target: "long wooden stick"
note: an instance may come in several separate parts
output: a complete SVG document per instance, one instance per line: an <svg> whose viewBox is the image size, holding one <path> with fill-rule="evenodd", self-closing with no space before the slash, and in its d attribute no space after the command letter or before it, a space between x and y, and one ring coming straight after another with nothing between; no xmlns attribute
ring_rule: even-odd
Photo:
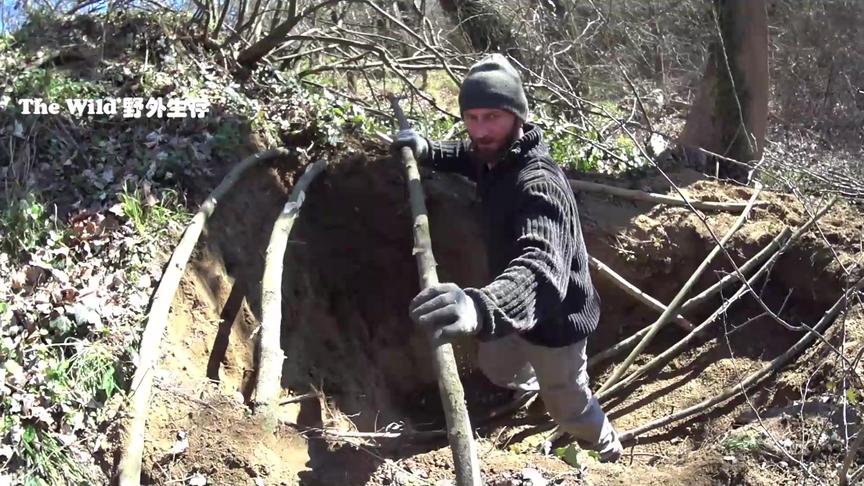
<svg viewBox="0 0 864 486"><path fill-rule="evenodd" d="M685 349L698 337L704 334L707 328L715 322L717 318L742 297L746 295L747 285L742 285L740 289L728 299L697 327L686 336L639 368L635 370L628 376L602 392L598 394L598 400L604 401L624 387L634 382L641 376L667 363ZM764 264L755 274L748 279L748 284L752 286L774 263L774 258ZM774 255L780 255L780 251Z"/></svg>
<svg viewBox="0 0 864 486"><path fill-rule="evenodd" d="M748 289L763 275L771 269L776 262L795 241L809 230L809 229L833 204L833 200L816 213L810 220L795 231L777 252L772 255L741 287L734 295L724 301L722 305L689 334L680 340L674 345L652 359L619 382L598 394L598 399L603 401L620 389L632 383L641 376L670 361L682 351L699 336L704 334L705 330L734 303L746 294Z"/></svg>
<svg viewBox="0 0 864 486"><path fill-rule="evenodd" d="M755 255L745 262L739 269L742 274L746 276L749 271L754 268L775 253L786 242L792 231L791 228L787 226L766 246ZM721 292L731 283L738 281L738 275L733 272L726 275L714 284L698 294L684 302L681 307L682 313L686 313L695 308L715 295Z"/></svg>
<svg viewBox="0 0 864 486"><path fill-rule="evenodd" d="M449 343L436 343L434 350L434 362L438 377L438 383L446 420L448 437L453 456L456 475L457 486L481 486L479 461L465 402L464 393L452 347ZM439 283L432 249L427 211L417 163L410 147L402 147L400 154L406 170L410 205L414 219L414 248L419 274L420 288L423 289ZM402 128L407 128L408 124L396 98L391 98L391 104Z"/></svg>
<svg viewBox="0 0 864 486"><path fill-rule="evenodd" d="M283 267L285 251L290 233L305 198L306 189L319 174L326 169L327 163L324 159L307 166L305 172L296 182L282 211L275 221L266 252L264 272L262 282L262 314L261 329L259 335L260 362L256 383L255 401L267 413L278 398L282 388L281 383L283 362L285 357L281 344Z"/></svg>
<svg viewBox="0 0 864 486"><path fill-rule="evenodd" d="M788 350L768 363L759 370L748 375L745 379L734 385L727 388L717 395L678 412L658 419L621 434L620 441L627 441L645 433L691 416L706 412L713 406L743 393L763 379L776 372L813 342L817 337L817 333L821 333L833 320L836 315L845 307L852 294L864 288L864 278L862 278L840 297L838 301L829 309L825 313L818 323L800 339Z"/></svg>
<svg viewBox="0 0 864 486"><path fill-rule="evenodd" d="M687 206L688 201L694 209L720 211L743 211L749 203L743 202L722 202L704 201L689 199L685 200L679 197L623 188L592 182L574 179L569 179L571 188L576 191L603 193L629 199L676 206ZM753 204L757 207L769 205L768 201Z"/></svg>
<svg viewBox="0 0 864 486"><path fill-rule="evenodd" d="M591 356L588 361L588 367L591 368L597 364L613 357L622 352L635 346L650 330L650 326L646 326L637 332L613 345L606 349ZM790 229L787 226L773 241L739 268L745 274L766 257L777 251L779 247L775 245L775 242L783 243L790 233ZM723 277L724 282L721 288L716 284L708 289L714 293L718 292L724 288L735 279L734 273ZM703 292L683 304L681 308L683 313L685 310L685 306L707 292Z"/></svg>
<svg viewBox="0 0 864 486"><path fill-rule="evenodd" d="M598 272L606 277L620 288L640 302L662 313L667 310L667 306L646 293L628 281L605 264L595 257L589 256L589 265ZM672 318L682 329L689 331L693 329L694 325L682 315L678 314Z"/></svg>
<svg viewBox="0 0 864 486"><path fill-rule="evenodd" d="M779 252L802 234L809 230L812 225L827 212L837 199L833 199L818 211L803 225L790 236L791 228L787 227L773 239L771 243L742 265L739 269L744 275L765 259ZM594 354L588 361L589 368L616 355L621 352L632 347L650 331L650 326L642 329L636 333L601 352ZM739 281L738 276L734 273L730 273L719 282L686 302L682 306L682 312L689 303L691 308L710 297L709 293L714 295L734 281Z"/></svg>
<svg viewBox="0 0 864 486"><path fill-rule="evenodd" d="M119 486L140 486L140 481L142 458L145 440L145 425L149 407L153 378L153 370L160 357L162 336L167 325L170 308L177 288L206 221L213 214L219 201L237 182L248 169L266 161L287 156L291 153L284 149L273 149L253 155L245 159L228 173L218 187L211 192L187 227L181 240L175 249L156 289L140 344L138 365L131 383L131 400L125 440L117 470L118 482Z"/></svg>
<svg viewBox="0 0 864 486"><path fill-rule="evenodd" d="M647 346L669 319L672 315L676 314L678 309L684 298L699 278L737 230L741 227L748 216L761 191L762 185L757 183L757 187L747 206L730 229L685 283L662 315L652 324L647 333L635 348L620 366L616 368L612 375L604 384L598 392L602 393L616 384L624 374L629 367Z"/></svg>

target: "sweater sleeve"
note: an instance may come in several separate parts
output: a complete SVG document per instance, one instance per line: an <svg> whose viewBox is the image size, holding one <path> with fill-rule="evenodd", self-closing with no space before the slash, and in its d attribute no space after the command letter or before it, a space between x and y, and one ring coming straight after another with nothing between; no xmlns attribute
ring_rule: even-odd
<svg viewBox="0 0 864 486"><path fill-rule="evenodd" d="M469 151L469 142L464 140L448 141L437 141L427 140L429 147L429 153L425 160L420 161L421 165L438 171L459 173L473 181L476 181L477 175Z"/></svg>
<svg viewBox="0 0 864 486"><path fill-rule="evenodd" d="M574 232L575 201L555 178L546 177L541 173L535 173L531 180L520 183L517 201L515 224L518 254L501 273L489 284L482 288L466 288L466 293L473 298L478 308L481 323L480 339L490 339L514 332L523 333L532 329L540 322L562 318L563 303L567 293L572 260L576 249L576 237Z"/></svg>

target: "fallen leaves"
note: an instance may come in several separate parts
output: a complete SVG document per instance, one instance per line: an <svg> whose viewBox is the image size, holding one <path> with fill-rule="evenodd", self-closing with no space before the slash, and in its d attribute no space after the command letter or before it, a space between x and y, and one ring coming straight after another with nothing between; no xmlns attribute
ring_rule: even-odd
<svg viewBox="0 0 864 486"><path fill-rule="evenodd" d="M21 260L15 261L6 254L0 254L0 273L11 277L0 282L0 413L7 424L0 438L0 464L28 464L27 449L21 447L29 440L36 444L44 434L62 447L75 448L82 445L89 451L99 450L106 439L97 426L116 414L121 402L113 400L111 407L105 407L118 390L116 362L135 342L160 269L159 252L162 234L149 237L136 232L131 221L116 212L108 201L91 204L98 209L78 210L68 217L65 227L57 227L56 234ZM101 171L102 180L111 179L113 172Z"/></svg>

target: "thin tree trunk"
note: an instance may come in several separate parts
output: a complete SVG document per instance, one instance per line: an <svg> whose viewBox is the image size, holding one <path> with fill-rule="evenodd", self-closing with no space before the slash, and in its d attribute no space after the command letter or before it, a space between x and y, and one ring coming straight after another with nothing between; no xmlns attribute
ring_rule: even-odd
<svg viewBox="0 0 864 486"><path fill-rule="evenodd" d="M225 19L230 6L231 0L224 0L220 14L215 27L213 31L213 37L218 40L218 37L220 33Z"/></svg>
<svg viewBox="0 0 864 486"><path fill-rule="evenodd" d="M766 0L714 0L713 12L717 37L711 47L707 66L680 140L683 145L699 147L741 162L757 161L763 153L767 121L769 80L768 75L768 37ZM718 158L719 175L742 180L746 179L747 169L739 165Z"/></svg>

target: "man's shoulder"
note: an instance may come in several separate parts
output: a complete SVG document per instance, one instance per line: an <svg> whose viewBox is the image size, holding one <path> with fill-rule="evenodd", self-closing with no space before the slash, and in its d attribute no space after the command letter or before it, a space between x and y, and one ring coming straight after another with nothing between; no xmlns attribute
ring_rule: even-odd
<svg viewBox="0 0 864 486"><path fill-rule="evenodd" d="M527 153L523 158L516 181L521 185L527 185L544 182L550 182L563 183L567 182L567 178L563 170L551 157L548 151L537 150Z"/></svg>

